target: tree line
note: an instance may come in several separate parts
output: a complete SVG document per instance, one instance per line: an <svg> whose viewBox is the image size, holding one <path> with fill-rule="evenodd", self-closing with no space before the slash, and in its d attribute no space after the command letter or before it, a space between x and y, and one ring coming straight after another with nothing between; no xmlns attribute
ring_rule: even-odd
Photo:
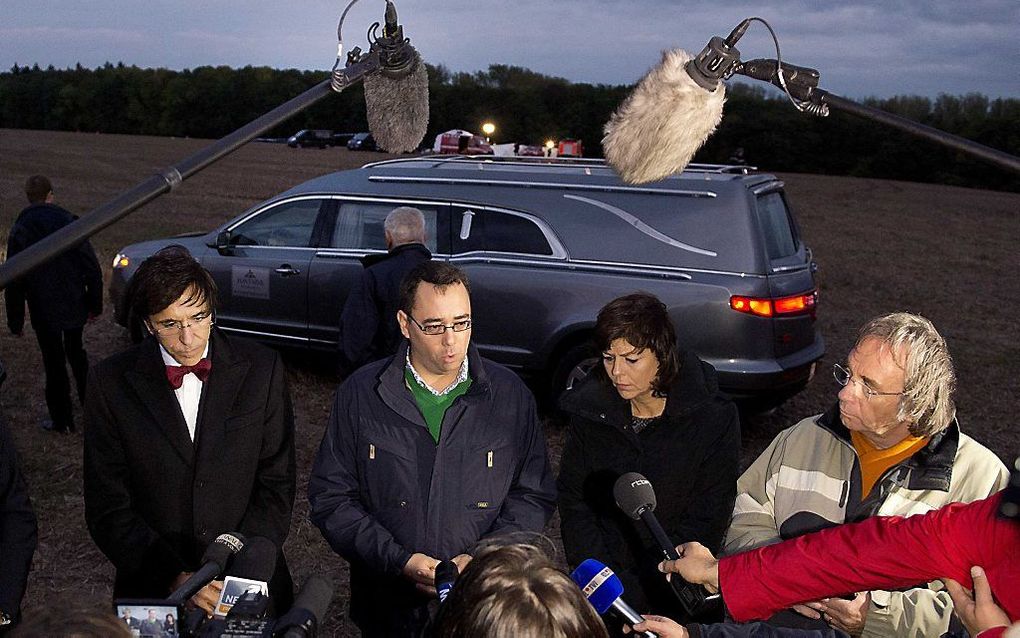
<svg viewBox="0 0 1020 638"><path fill-rule="evenodd" d="M220 137L329 77L327 72L261 67L201 67L179 71L109 64L96 68L15 67L0 74L0 127L210 138ZM701 162L725 162L741 147L748 163L769 170L897 179L1020 191L1020 177L879 124L835 111L825 119L797 112L782 93L736 82L729 84L723 122L694 160ZM455 127L478 131L483 121L493 121L498 127L494 140L541 145L546 139L581 138L587 156L601 156L602 127L632 86L574 83L514 66L496 65L475 73L451 72L442 66L429 66L430 123L426 144L439 132ZM941 95L934 99L914 95L862 100L867 104L1016 155L1020 153L1020 100L1011 98L990 99L977 93L963 96ZM276 128L269 136L285 137L302 128L324 128L346 133L368 130L362 88L357 85L324 100Z"/></svg>

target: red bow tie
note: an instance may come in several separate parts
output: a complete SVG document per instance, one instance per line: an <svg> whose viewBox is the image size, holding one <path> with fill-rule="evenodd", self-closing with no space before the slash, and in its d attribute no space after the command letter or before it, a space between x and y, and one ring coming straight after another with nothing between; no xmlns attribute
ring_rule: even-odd
<svg viewBox="0 0 1020 638"><path fill-rule="evenodd" d="M175 390L181 387L185 376L190 373L194 373L200 381L205 382L209 375L211 370L211 360L204 358L192 366L172 366L170 365L166 366L166 374L169 382Z"/></svg>

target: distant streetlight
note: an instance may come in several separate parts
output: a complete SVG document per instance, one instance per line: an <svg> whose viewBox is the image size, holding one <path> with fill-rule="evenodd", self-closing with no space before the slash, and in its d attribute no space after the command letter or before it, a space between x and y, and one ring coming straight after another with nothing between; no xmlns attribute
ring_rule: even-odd
<svg viewBox="0 0 1020 638"><path fill-rule="evenodd" d="M482 126L482 131L486 136L486 140L487 144L490 140L488 139L492 136L496 129L495 125L491 122L485 122Z"/></svg>
<svg viewBox="0 0 1020 638"><path fill-rule="evenodd" d="M550 149L554 148L555 144L555 142L551 139L546 141L544 145L547 150Z"/></svg>

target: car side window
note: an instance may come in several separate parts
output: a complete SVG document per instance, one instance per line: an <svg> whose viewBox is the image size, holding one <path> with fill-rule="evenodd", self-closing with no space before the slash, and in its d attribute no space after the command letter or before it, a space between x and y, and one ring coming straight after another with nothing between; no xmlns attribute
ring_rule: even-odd
<svg viewBox="0 0 1020 638"><path fill-rule="evenodd" d="M454 225L456 253L479 251L529 254L536 255L553 255L553 250L541 229L531 220L523 216L495 211L484 211L463 207L457 209L452 220Z"/></svg>
<svg viewBox="0 0 1020 638"><path fill-rule="evenodd" d="M281 203L264 210L231 230L230 245L240 246L309 247L318 214L325 200L319 199L301 199Z"/></svg>
<svg viewBox="0 0 1020 638"><path fill-rule="evenodd" d="M330 246L334 248L361 250L386 250L384 223L386 216L400 205L391 203L377 202L341 202ZM414 206L422 211L425 221L426 245L431 252L436 252L436 239L437 211L435 207Z"/></svg>
<svg viewBox="0 0 1020 638"><path fill-rule="evenodd" d="M758 198L757 207L759 222L764 236L769 259L774 260L793 255L797 252L798 244L788 209L780 192L770 192Z"/></svg>

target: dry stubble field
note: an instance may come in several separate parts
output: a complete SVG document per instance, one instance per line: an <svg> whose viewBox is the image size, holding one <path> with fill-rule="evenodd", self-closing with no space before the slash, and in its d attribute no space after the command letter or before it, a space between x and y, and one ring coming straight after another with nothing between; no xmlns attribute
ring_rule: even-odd
<svg viewBox="0 0 1020 638"><path fill-rule="evenodd" d="M791 174L783 176L804 236L819 262L819 319L828 347L817 376L805 391L769 415L744 423L744 464L749 463L777 431L804 416L823 410L834 399L835 387L828 370L846 354L856 328L873 315L896 310L916 311L932 319L948 340L960 377L958 404L962 427L1008 461L1020 451L1015 426L1020 373L1017 314L1020 298L1016 245L1020 235L1020 195L1014 194L879 180ZM14 338L0 325L0 354L10 375L0 394L0 405L20 449L40 526L40 539L26 601L27 608L72 599L103 607L108 604L113 569L92 543L84 524L81 479L81 434L64 437L42 431L37 424L45 415L42 365L34 337ZM113 256L123 244L189 231L211 229L257 202L311 177L386 157L375 153L350 153L345 149L305 150L253 143L92 238L107 277ZM6 246L6 231L25 204L22 185L28 174L45 173L53 179L58 203L82 215L153 173L204 146L200 140L8 130L0 130L0 241ZM323 635L358 635L346 620L346 568L308 521L305 487L311 462L323 430L336 380L325 363L311 363L290 353L287 358L291 388L295 396L299 488L291 532L285 548L298 584L313 572L334 577L338 592ZM93 362L130 345L125 331L113 323L109 304L102 318L86 329L86 347ZM563 425L550 416L545 422L553 464L558 464ZM558 518L554 518L547 533L558 539Z"/></svg>

